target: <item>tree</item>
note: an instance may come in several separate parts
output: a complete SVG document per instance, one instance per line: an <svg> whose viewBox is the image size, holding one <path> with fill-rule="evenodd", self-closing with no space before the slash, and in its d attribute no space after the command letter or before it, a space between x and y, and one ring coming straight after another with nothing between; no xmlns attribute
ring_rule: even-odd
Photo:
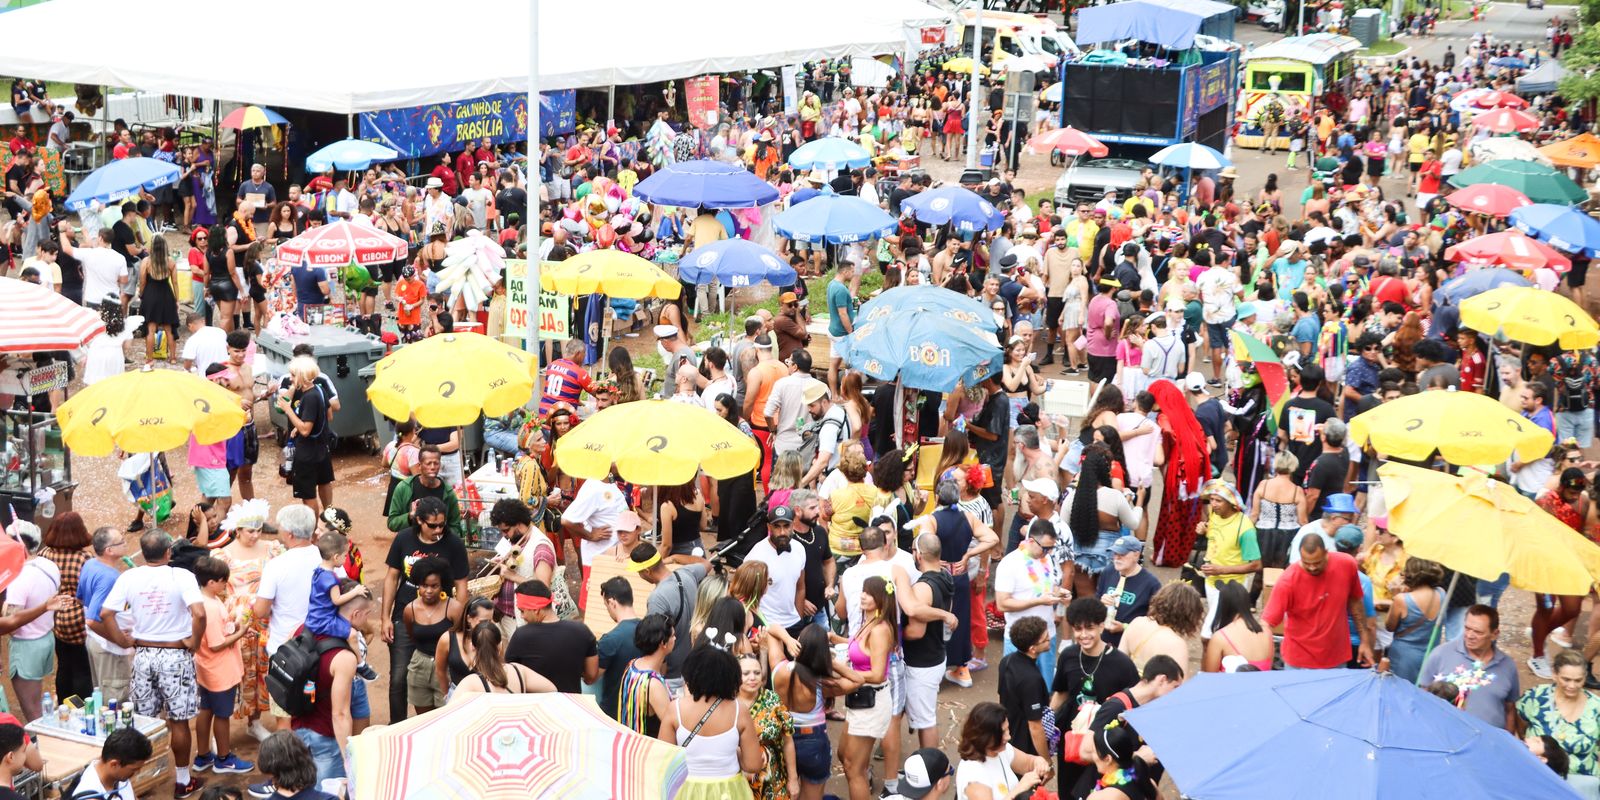
<svg viewBox="0 0 1600 800"><path fill-rule="evenodd" d="M1560 95L1570 101L1587 105L1600 99L1600 27L1586 24L1574 39L1573 45L1561 54L1560 61L1570 72L1561 82L1559 88ZM1580 13L1586 18L1592 13L1600 13L1600 0L1584 0Z"/></svg>

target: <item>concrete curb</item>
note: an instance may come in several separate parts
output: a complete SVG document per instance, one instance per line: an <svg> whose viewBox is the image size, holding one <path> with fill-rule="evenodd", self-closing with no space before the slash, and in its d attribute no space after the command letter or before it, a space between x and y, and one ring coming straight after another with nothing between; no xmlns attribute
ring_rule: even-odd
<svg viewBox="0 0 1600 800"><path fill-rule="evenodd" d="M1393 54L1363 56L1359 55L1354 56L1354 60L1362 62L1375 62L1381 65L1385 60L1402 58L1411 52L1412 48L1408 46Z"/></svg>

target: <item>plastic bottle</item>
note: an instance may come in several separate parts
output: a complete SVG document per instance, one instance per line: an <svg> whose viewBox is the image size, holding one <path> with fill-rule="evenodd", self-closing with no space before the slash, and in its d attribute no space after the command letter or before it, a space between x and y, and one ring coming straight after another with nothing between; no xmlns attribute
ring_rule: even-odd
<svg viewBox="0 0 1600 800"><path fill-rule="evenodd" d="M47 716L55 711L57 704L53 691L45 690L41 696L41 708L45 710Z"/></svg>

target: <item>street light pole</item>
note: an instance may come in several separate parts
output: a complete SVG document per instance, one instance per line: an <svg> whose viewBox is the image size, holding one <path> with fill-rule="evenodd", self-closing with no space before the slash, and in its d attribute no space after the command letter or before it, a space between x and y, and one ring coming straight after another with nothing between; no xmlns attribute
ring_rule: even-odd
<svg viewBox="0 0 1600 800"><path fill-rule="evenodd" d="M980 117L979 74L982 67L982 38L984 1L980 0L975 4L975 12L972 51L972 67L968 106L969 120L967 135L967 149L965 165L967 169L975 168L977 161L978 133Z"/></svg>
<svg viewBox="0 0 1600 800"><path fill-rule="evenodd" d="M526 174L528 178L527 219L521 221L526 227L526 254L525 291L527 323L525 349L535 353L532 397L535 401L542 396L542 367L537 363L539 347L538 299L540 292L540 248L539 145L542 128L542 108L540 93L539 36L539 0L529 0L529 68L527 96L528 117Z"/></svg>

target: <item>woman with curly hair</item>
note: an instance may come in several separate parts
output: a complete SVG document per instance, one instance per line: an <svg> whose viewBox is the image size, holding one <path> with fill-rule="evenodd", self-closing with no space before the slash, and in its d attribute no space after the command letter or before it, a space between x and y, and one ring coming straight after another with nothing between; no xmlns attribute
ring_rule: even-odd
<svg viewBox="0 0 1600 800"><path fill-rule="evenodd" d="M1175 582L1162 587L1152 598L1148 615L1134 620L1127 625L1119 648L1127 653L1141 673L1146 662L1157 655L1167 655L1183 667L1186 674L1190 673L1190 644L1199 636L1206 610L1204 602L1199 592L1187 583Z"/></svg>

